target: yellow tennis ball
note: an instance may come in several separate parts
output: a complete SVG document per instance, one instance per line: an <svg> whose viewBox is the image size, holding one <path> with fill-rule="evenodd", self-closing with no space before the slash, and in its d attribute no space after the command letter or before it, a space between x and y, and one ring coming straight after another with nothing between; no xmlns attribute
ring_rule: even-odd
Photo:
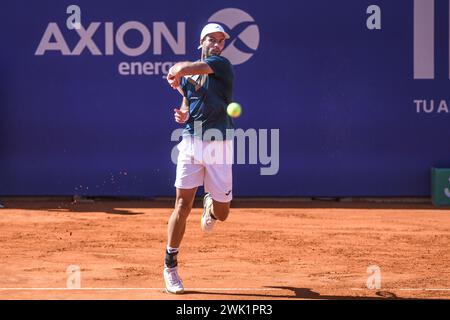
<svg viewBox="0 0 450 320"><path fill-rule="evenodd" d="M235 102L233 102L228 105L227 110L228 115L233 118L239 117L241 115L242 109L240 104Z"/></svg>

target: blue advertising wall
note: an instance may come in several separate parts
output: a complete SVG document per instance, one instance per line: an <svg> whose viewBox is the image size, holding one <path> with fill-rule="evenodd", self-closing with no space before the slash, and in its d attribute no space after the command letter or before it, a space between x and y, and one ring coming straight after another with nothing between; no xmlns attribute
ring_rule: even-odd
<svg viewBox="0 0 450 320"><path fill-rule="evenodd" d="M198 40L201 29L210 19L222 23L232 36L227 53L234 58L236 75L234 98L243 106L243 115L234 122L239 129L279 129L279 169L276 175L260 175L262 163L234 166L234 196L424 196L430 193L430 170L432 166L450 166L449 71L449 1L416 0L400 1L333 0L260 2L254 1L105 1L3 1L0 11L0 195L170 196L174 194L175 165L171 161L171 152L176 143L171 140L172 131L180 127L173 121L172 109L180 103L180 96L167 85L163 75L172 62L199 59ZM117 32L123 26L145 26L151 38L148 50L134 56L124 53L119 47L128 47L135 55L144 37L136 30L129 30L122 36L125 44L117 44ZM81 8L81 25L93 35L83 37L85 43L79 46L80 34L66 27L67 7L74 4ZM421 58L419 51L415 68L414 45L420 35L425 34L421 41L426 44L426 26L433 26L432 57ZM368 7L375 4L381 9L381 29L372 30L367 27ZM125 74L132 63L147 65L147 74ZM414 20L433 5L433 22ZM421 79L419 65L432 66L435 74ZM157 29L165 35L159 45ZM52 36L45 41L46 29Z"/></svg>

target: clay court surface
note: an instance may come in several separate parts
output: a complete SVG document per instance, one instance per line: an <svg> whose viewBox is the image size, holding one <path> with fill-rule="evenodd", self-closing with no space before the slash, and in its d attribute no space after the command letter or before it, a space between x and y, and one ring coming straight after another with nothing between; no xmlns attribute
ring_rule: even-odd
<svg viewBox="0 0 450 320"><path fill-rule="evenodd" d="M299 202L295 201L236 201L228 221L218 224L214 235L206 236L200 232L201 203L197 201L189 219L185 237L179 256L180 273L186 288L186 294L174 296L164 293L162 274L164 251L166 243L166 223L171 211L172 201L115 201L103 200L90 203L73 202L68 199L15 199L4 200L8 208L0 210L0 299L245 299L353 299L370 298L381 299L396 298L400 299L421 298L450 299L450 210L434 208L428 204L375 203L324 201ZM378 265L381 272L381 289L368 290L366 286L368 265ZM81 289L67 289L67 267L75 264L81 268Z"/></svg>

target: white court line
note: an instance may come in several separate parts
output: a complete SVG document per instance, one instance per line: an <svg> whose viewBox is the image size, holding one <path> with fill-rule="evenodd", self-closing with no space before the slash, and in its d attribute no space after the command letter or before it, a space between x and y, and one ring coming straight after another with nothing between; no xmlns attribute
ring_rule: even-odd
<svg viewBox="0 0 450 320"><path fill-rule="evenodd" d="M450 288L396 288L398 289L390 288L371 289L359 288L351 288L351 290L358 291L367 291L365 290L373 291L375 290L392 291L398 290L403 291L450 291Z"/></svg>
<svg viewBox="0 0 450 320"><path fill-rule="evenodd" d="M450 291L450 288L425 288L421 289L407 288L403 288L405 289L400 289L398 290L405 291Z"/></svg>
<svg viewBox="0 0 450 320"><path fill-rule="evenodd" d="M0 288L0 291L81 291L127 291L164 291L166 288ZM282 291L287 289L273 288L275 289L265 288L185 288L185 291Z"/></svg>
<svg viewBox="0 0 450 320"><path fill-rule="evenodd" d="M0 288L0 291L163 291L166 289L161 287L162 288ZM273 288L185 288L185 290L198 291L284 291L289 289ZM390 288L370 289L360 288L352 288L349 290L358 291L373 291L375 290L392 291L398 290L403 291L450 291L450 288L398 288L396 289Z"/></svg>

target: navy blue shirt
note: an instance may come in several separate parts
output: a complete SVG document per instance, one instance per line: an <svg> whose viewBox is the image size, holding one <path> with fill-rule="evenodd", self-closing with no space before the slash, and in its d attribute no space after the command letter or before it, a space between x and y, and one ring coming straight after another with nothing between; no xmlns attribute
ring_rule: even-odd
<svg viewBox="0 0 450 320"><path fill-rule="evenodd" d="M227 106L232 102L234 73L232 64L226 58L219 56L210 56L204 60L215 73L207 75L196 75L182 78L181 85L186 96L189 102L189 111L190 115L182 135L194 135L200 137L199 129L194 130L194 121L201 125L202 139L207 140L227 140L226 129L234 129L234 125L233 121L226 111ZM212 139L204 136L207 129L217 129L222 133L222 137L214 136Z"/></svg>

